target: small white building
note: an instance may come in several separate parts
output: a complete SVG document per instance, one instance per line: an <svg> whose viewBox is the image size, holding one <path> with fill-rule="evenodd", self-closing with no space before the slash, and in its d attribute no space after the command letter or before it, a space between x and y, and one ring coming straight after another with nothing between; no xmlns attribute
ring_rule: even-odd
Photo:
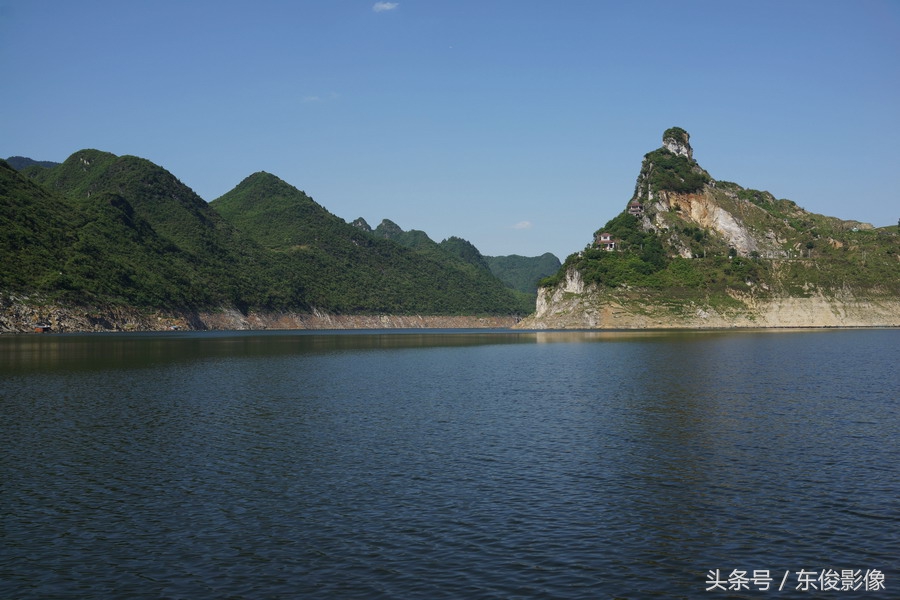
<svg viewBox="0 0 900 600"><path fill-rule="evenodd" d="M612 251L616 249L616 242L608 232L602 232L596 235L595 241L595 245L600 248L604 249L608 251Z"/></svg>

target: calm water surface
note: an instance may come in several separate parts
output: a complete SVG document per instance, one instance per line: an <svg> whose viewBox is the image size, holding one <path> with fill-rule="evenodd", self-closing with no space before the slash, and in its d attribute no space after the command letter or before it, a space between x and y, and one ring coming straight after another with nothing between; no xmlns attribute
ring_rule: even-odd
<svg viewBox="0 0 900 600"><path fill-rule="evenodd" d="M553 598L900 597L900 330L855 331L598 333L562 332L205 333L0 336L0 598ZM831 569L883 573L882 591L798 591L799 572ZM717 568L725 585L740 587L734 571L769 570L770 590L759 591L763 580L749 581L745 591L709 591Z"/></svg>

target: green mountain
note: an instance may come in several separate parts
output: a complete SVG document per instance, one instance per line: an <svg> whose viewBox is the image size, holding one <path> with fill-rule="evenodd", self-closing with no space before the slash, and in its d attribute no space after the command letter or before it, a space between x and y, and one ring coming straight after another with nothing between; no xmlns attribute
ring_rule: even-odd
<svg viewBox="0 0 900 600"><path fill-rule="evenodd" d="M11 156L5 160L14 170L21 171L29 167L50 168L60 165L60 163L49 161L38 161L27 157L17 156Z"/></svg>
<svg viewBox="0 0 900 600"><path fill-rule="evenodd" d="M484 257L492 273L507 285L512 288L532 295L536 293L539 281L558 272L561 265L560 261L553 253L547 253L536 257L527 257L516 255Z"/></svg>
<svg viewBox="0 0 900 600"><path fill-rule="evenodd" d="M229 222L261 245L278 254L284 267L304 281L305 295L316 306L342 312L376 312L444 314L514 314L527 312L530 307L492 276L483 273L439 250L423 233L403 236L399 227L384 224L373 232L359 220L349 224L328 212L301 191L270 174L257 173L244 180L233 190L209 204ZM386 229L403 240L399 243L384 233Z"/></svg>
<svg viewBox="0 0 900 600"><path fill-rule="evenodd" d="M7 293L41 293L70 302L91 302L112 300L140 305L173 306L198 302L189 294L193 291L209 302L208 290L191 290L187 273L192 274L191 258L157 233L122 196L107 191L77 200L41 186L17 173L5 163L0 163L0 232L0 253L4 267L0 276L0 289Z"/></svg>
<svg viewBox="0 0 900 600"><path fill-rule="evenodd" d="M561 263L555 255L548 253L538 257L526 257L515 255L494 257L484 256L473 244L454 235L438 243L433 241L424 231L416 230L405 231L397 224L386 218L373 231L363 218L358 218L352 225L377 236L395 241L407 247L436 254L445 253L472 265L483 272L491 274L510 288L522 293L533 299L540 280L557 272Z"/></svg>
<svg viewBox="0 0 900 600"><path fill-rule="evenodd" d="M534 277L524 275L525 283L522 283L523 275L521 271L528 271L534 260L523 257L486 257L472 244L466 240L455 236L443 240L439 243L433 241L424 231L418 230L405 231L393 221L385 219L373 230L362 217L353 221L352 225L377 237L391 240L440 261L454 260L466 263L477 269L479 276L487 281L497 279L507 287L517 292L517 297L526 306L533 304L538 280L555 272L560 266L559 260L551 254L545 254L550 260L538 267Z"/></svg>
<svg viewBox="0 0 900 600"><path fill-rule="evenodd" d="M394 241L406 247L418 250L434 250L437 245L424 231L418 230L414 230L404 231L399 225L385 218L372 232L374 236Z"/></svg>
<svg viewBox="0 0 900 600"><path fill-rule="evenodd" d="M84 150L75 153L57 167L27 171L31 178L46 189L63 197L76 222L85 222L77 230L79 242L70 249L87 255L76 270L62 270L62 278L78 277L74 283L66 284L70 294L91 300L113 300L145 306L199 306L232 305L243 308L261 303L266 273L254 267L264 262L260 250L226 222L200 197L166 170L144 159L132 156L119 156L94 150ZM125 266L110 270L98 268L101 263L111 261Z"/></svg>
<svg viewBox="0 0 900 600"><path fill-rule="evenodd" d="M171 240L184 250L195 253L198 259L204 259L211 253L228 256L234 262L240 253L239 234L231 227L198 195L167 171L147 160L132 156L119 156L94 150L84 150L74 154L58 167L31 172L32 179L50 188L63 193L82 205L90 204L92 196L101 193L115 193L127 199L139 216L151 223L159 234Z"/></svg>
<svg viewBox="0 0 900 600"><path fill-rule="evenodd" d="M439 244L442 250L473 266L483 272L490 274L491 271L485 258L475 246L466 240L452 235L451 237L444 240Z"/></svg>
<svg viewBox="0 0 900 600"><path fill-rule="evenodd" d="M900 324L900 236L896 227L876 229L870 225L811 213L787 199L777 199L770 193L715 180L695 161L686 130L672 127L663 134L663 146L645 155L633 195L621 212L596 231L593 242L583 251L569 256L556 274L541 281L536 315L529 325L552 327L714 326L796 326Z"/></svg>
<svg viewBox="0 0 900 600"><path fill-rule="evenodd" d="M59 272L65 263L67 251L77 239L70 215L72 209L60 195L55 194L20 175L14 168L4 161L0 161L0 253L3 259L0 271L0 286L7 290L22 290L39 286Z"/></svg>
<svg viewBox="0 0 900 600"><path fill-rule="evenodd" d="M46 168L30 166L20 173L0 160L0 263L0 292L6 296L33 297L31 301L102 306L128 306L149 309L206 309L322 311L344 314L512 315L525 313L530 307L494 277L486 277L471 265L447 255L432 256L366 232L334 216L302 192L268 173L255 173L215 202L207 203L165 169L143 159L84 149L57 166Z"/></svg>

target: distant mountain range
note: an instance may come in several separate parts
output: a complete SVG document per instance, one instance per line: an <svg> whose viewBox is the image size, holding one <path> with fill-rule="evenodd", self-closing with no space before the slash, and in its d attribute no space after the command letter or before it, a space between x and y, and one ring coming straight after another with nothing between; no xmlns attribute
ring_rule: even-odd
<svg viewBox="0 0 900 600"><path fill-rule="evenodd" d="M20 170L30 166L37 166L45 168L50 168L58 166L60 163L49 161L37 161L30 158L19 156L13 156L6 159L7 163L15 169Z"/></svg>
<svg viewBox="0 0 900 600"><path fill-rule="evenodd" d="M493 265L471 244L457 237L435 243L422 232L404 232L387 221L374 231L360 223L350 224L327 211L303 192L266 172L253 173L227 194L208 203L163 168L145 159L82 149L60 164L15 157L0 163L0 296L33 303L49 302L96 307L125 306L152 309L235 309L239 311L325 311L336 314L523 315L532 310L537 280L556 271L552 255L520 259L514 269Z"/></svg>
<svg viewBox="0 0 900 600"><path fill-rule="evenodd" d="M352 222L353 225L378 237L392 240L407 247L426 252L448 253L475 266L483 271L491 273L510 288L532 295L536 293L537 285L540 280L557 272L561 265L559 259L550 252L537 257L527 257L515 255L493 257L483 256L477 248L469 242L459 237L453 236L438 243L434 242L424 231L418 230L405 231L392 221L385 219L373 230L365 220L361 217Z"/></svg>

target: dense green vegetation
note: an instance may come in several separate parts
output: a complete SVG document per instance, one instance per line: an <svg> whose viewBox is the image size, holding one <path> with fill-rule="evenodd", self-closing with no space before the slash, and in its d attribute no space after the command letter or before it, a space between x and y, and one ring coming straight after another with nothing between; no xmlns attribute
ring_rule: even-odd
<svg viewBox="0 0 900 600"><path fill-rule="evenodd" d="M211 207L242 232L279 255L282 272L303 281L303 294L313 306L341 312L372 312L447 314L517 314L531 311L531 304L505 289L499 281L439 247L422 232L405 232L386 219L374 232L361 220L349 224L325 210L303 192L267 173L257 173L247 178L232 191L211 203Z"/></svg>
<svg viewBox="0 0 900 600"><path fill-rule="evenodd" d="M557 272L561 265L559 259L550 252L536 257L527 257L516 255L485 257L491 272L508 286L519 291L530 294L535 294L540 280Z"/></svg>
<svg viewBox="0 0 900 600"><path fill-rule="evenodd" d="M442 241L439 245L442 250L464 262L472 265L476 268L486 273L491 273L490 269L485 258L475 246L466 240L455 236L452 236Z"/></svg>
<svg viewBox="0 0 900 600"><path fill-rule="evenodd" d="M373 231L364 220L360 218L353 222L354 226L371 232L378 237L384 237L433 257L437 260L445 260L452 258L470 264L482 272L480 276L491 274L517 293L515 294L523 306L533 307L536 294L538 280L556 271L561 263L554 255L547 253L541 257L528 258L514 255L497 257L483 256L475 246L466 240L455 236L446 239L439 243L434 242L425 232L418 230L405 231L397 224L385 218Z"/></svg>
<svg viewBox="0 0 900 600"><path fill-rule="evenodd" d="M69 207L62 198L22 177L6 161L0 161L0 255L3 259L0 271L0 285L4 289L24 289L50 278L62 268L68 250L76 239L70 226Z"/></svg>
<svg viewBox="0 0 900 600"><path fill-rule="evenodd" d="M664 131L663 136L663 140L669 139L673 139L679 142L687 144L689 141L689 136L688 132L684 129L676 126L677 127L672 127Z"/></svg>
<svg viewBox="0 0 900 600"><path fill-rule="evenodd" d="M389 219L385 219L374 229L373 234L378 237L391 240L403 246L419 250L435 250L436 243L423 231L419 230L411 230L405 231L398 225Z"/></svg>
<svg viewBox="0 0 900 600"><path fill-rule="evenodd" d="M709 175L697 167L695 162L685 156L677 155L665 149L661 148L645 155L645 163L649 179L649 189L655 193L665 190L680 193L692 193L700 191L710 180Z"/></svg>
<svg viewBox="0 0 900 600"><path fill-rule="evenodd" d="M705 258L688 259L678 256L670 242L656 231L645 231L635 216L624 212L608 222L600 231L610 233L617 241L618 249L614 251L591 247L582 252L570 255L557 273L540 281L541 286L557 285L569 268L579 270L585 283L613 287L636 287L654 289L701 289L707 293L723 293L728 288L744 288L759 281L765 268L761 261L747 258L728 256L722 253ZM709 234L698 228L685 227L680 233L702 240Z"/></svg>
<svg viewBox="0 0 900 600"><path fill-rule="evenodd" d="M46 168L50 168L58 166L60 164L52 161L37 161L30 158L19 156L14 156L7 158L6 162L14 169L18 171L31 167Z"/></svg>
<svg viewBox="0 0 900 600"><path fill-rule="evenodd" d="M247 302L254 284L247 271L235 268L240 262L241 245L221 240L206 253L184 245L160 232L166 229L165 222L152 223L137 207L147 204L147 195L131 194L129 198L111 189L127 190L127 179L120 184L98 185L75 194L62 194L66 187L60 181L77 182L77 178L52 179L52 187L37 185L10 168L0 171L3 191L0 196L6 217L24 226L9 228L14 233L0 249L4 265L3 292L38 293L48 298L72 302L117 302L151 307L201 306ZM201 228L197 228L203 243L212 244L217 240ZM24 246L20 241L22 236L29 240Z"/></svg>
<svg viewBox="0 0 900 600"><path fill-rule="evenodd" d="M150 308L209 308L324 310L340 313L452 314L524 314L533 307L487 272L441 249L439 253L417 251L354 226L329 213L301 191L266 173L254 173L225 196L208 204L168 172L144 159L85 149L52 168L28 167L24 176L5 163L0 164L0 258L4 267L0 276L0 291L76 303L117 303Z"/></svg>

